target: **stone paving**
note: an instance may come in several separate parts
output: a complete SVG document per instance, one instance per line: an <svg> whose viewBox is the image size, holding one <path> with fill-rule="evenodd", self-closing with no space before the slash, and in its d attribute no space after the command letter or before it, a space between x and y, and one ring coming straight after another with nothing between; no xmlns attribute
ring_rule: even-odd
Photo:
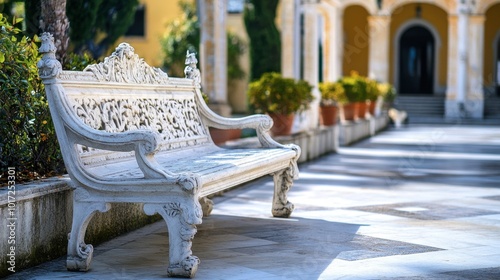
<svg viewBox="0 0 500 280"><path fill-rule="evenodd" d="M337 154L331 154L300 166L301 174L289 194L289 200L295 203L296 209L290 219L275 219L270 213L273 184L270 178L258 180L214 198L215 208L212 215L203 221L194 240L193 253L202 259L196 279L483 279L500 279L500 126L413 125L399 129L392 128L376 136L352 146L341 148ZM14 274L9 279L165 279L168 256L167 232L164 222L160 221L100 245L96 249L91 271L84 273L66 272L63 258Z"/></svg>

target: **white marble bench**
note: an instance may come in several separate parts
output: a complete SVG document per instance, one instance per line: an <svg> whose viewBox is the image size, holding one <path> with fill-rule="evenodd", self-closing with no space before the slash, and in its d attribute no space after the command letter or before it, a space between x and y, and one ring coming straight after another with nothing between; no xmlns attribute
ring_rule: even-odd
<svg viewBox="0 0 500 280"><path fill-rule="evenodd" d="M44 55L38 64L39 74L44 83L51 113L66 167L74 189L72 230L69 235L67 265L68 270L85 271L89 269L93 251L92 245L84 243L84 238L87 225L96 211L107 212L113 203L127 202L144 203L144 210L149 216L158 213L166 220L169 235L169 276L194 277L200 260L192 254L191 247L197 224L201 224L203 214L209 215L210 203L207 196L266 175L273 175L275 187L272 209L274 217L288 217L293 210L293 205L287 199L287 193L298 174L297 161L301 149L295 145L282 145L273 140L268 133L273 121L266 115L254 115L242 118L224 118L213 113L204 102L200 90L200 77L194 54L188 54L186 60L186 78L172 78L160 70L149 66L134 53L134 49L126 43L119 44L114 53L98 64L88 66L84 71L62 71L61 65L55 58L55 51L52 35L43 33L40 52ZM226 129L251 128L256 130L261 147L225 149L214 145L207 127Z"/></svg>

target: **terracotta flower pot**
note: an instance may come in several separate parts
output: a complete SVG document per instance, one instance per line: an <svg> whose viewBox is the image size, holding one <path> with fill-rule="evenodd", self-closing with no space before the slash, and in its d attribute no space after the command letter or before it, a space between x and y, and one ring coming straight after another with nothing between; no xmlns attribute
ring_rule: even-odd
<svg viewBox="0 0 500 280"><path fill-rule="evenodd" d="M337 123L337 119L338 109L337 107L333 105L328 105L330 106L320 106L320 123L325 126L331 126L336 124Z"/></svg>
<svg viewBox="0 0 500 280"><path fill-rule="evenodd" d="M290 114L288 115L269 113L269 115L273 120L274 124L272 128L271 127L271 132L273 136L279 136L290 135L291 133L292 128L294 119L294 114Z"/></svg>
<svg viewBox="0 0 500 280"><path fill-rule="evenodd" d="M365 117L367 110L367 103L365 102L357 102L358 106L358 108L357 115L358 119L365 119Z"/></svg>
<svg viewBox="0 0 500 280"><path fill-rule="evenodd" d="M241 136L241 129L219 129L211 127L209 129L211 137L215 144L221 144L227 141L232 140L239 139Z"/></svg>
<svg viewBox="0 0 500 280"><path fill-rule="evenodd" d="M375 116L375 110L377 102L376 100L371 100L369 103L368 110L371 116Z"/></svg>
<svg viewBox="0 0 500 280"><path fill-rule="evenodd" d="M343 120L346 121L353 121L357 119L358 112L358 108L357 103L350 103L342 106L343 116Z"/></svg>

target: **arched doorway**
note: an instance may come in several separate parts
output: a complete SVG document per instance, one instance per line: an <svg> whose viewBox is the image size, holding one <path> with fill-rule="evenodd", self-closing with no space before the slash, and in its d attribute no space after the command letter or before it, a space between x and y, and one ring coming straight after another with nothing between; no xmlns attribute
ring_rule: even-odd
<svg viewBox="0 0 500 280"><path fill-rule="evenodd" d="M431 32L424 26L418 25L410 27L404 31L399 40L399 60L398 71L399 77L398 81L399 89L399 93L406 94L433 94L435 55L435 40Z"/></svg>

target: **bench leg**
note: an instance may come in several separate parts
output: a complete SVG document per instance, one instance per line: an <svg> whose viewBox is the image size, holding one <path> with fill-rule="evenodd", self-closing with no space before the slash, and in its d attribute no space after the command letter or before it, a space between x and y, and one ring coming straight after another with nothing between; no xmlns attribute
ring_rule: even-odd
<svg viewBox="0 0 500 280"><path fill-rule="evenodd" d="M292 165L291 167L280 171L273 174L274 183L274 187L273 204L272 213L274 217L279 217L288 218L291 214L294 209L294 205L287 200L287 194L293 184L294 176L294 169Z"/></svg>
<svg viewBox="0 0 500 280"><path fill-rule="evenodd" d="M213 209L213 206L214 204L212 200L207 198L208 197L203 197L199 199L199 203L200 202L203 214L203 217L208 217L211 213Z"/></svg>
<svg viewBox="0 0 500 280"><path fill-rule="evenodd" d="M87 271L90 267L93 255L93 246L90 244L85 244L84 239L87 227L91 219L97 211L104 212L108 211L111 207L109 203L99 202L85 202L73 201L73 216L71 233L69 234L68 249L66 265L68 271Z"/></svg>
<svg viewBox="0 0 500 280"><path fill-rule="evenodd" d="M167 271L168 277L194 277L198 267L199 261L198 257L192 255L191 247L193 238L197 231L196 224L201 224L202 220L202 212L200 204L198 201L187 205L177 202L167 203L159 205L157 204L144 204L145 214L152 215L158 212L166 222L168 230L169 242L169 266Z"/></svg>

